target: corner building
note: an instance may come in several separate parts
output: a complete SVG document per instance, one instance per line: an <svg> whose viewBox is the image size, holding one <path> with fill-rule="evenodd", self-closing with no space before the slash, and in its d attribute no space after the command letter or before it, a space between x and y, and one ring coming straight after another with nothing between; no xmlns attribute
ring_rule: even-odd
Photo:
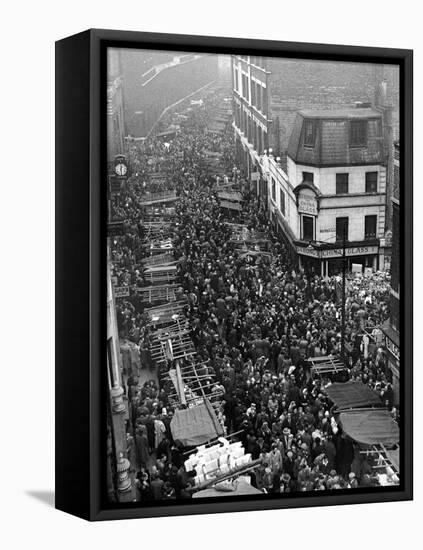
<svg viewBox="0 0 423 550"><path fill-rule="evenodd" d="M355 108L343 110L310 110L298 112L288 146L287 157L287 176L282 178L271 177L269 190L271 215L282 228L289 227L292 242L299 257L300 264L323 276L329 276L341 270L344 238L349 271L353 264L375 271L384 267L383 251L380 247L380 239L384 237L386 196L386 166L384 159L381 112L370 108Z"/></svg>

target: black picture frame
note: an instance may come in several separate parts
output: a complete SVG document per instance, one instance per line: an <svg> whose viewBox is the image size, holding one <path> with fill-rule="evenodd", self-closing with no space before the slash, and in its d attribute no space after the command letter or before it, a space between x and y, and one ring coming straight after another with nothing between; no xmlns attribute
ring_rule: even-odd
<svg viewBox="0 0 423 550"><path fill-rule="evenodd" d="M413 54L411 50L268 41L220 37L193 36L91 29L56 42L56 384L56 508L88 520L102 520L335 505L410 500L413 495L413 440L413 356L412 204L413 128ZM106 504L103 493L105 428L103 415L105 354L104 343L105 319L105 232L107 175L105 171L106 138L105 119L106 91L106 47L129 47L219 53L242 53L293 58L376 63L396 63L400 66L401 228L401 458L401 485L395 487L348 491L339 490L331 494L307 493L306 497L294 495L283 498L216 498L205 502L201 499L182 504L161 503L153 506L132 504L111 506Z"/></svg>

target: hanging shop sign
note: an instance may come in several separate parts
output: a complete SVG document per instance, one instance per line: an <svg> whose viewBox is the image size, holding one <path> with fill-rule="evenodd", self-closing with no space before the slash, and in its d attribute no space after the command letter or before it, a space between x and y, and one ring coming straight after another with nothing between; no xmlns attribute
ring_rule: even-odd
<svg viewBox="0 0 423 550"><path fill-rule="evenodd" d="M400 360L400 352L399 348L392 340L387 337L386 336L385 343L386 349L390 352L393 357L398 361Z"/></svg>
<svg viewBox="0 0 423 550"><path fill-rule="evenodd" d="M311 194L300 192L298 196L298 213L309 214L316 216L318 215L318 204L317 200L315 196Z"/></svg>

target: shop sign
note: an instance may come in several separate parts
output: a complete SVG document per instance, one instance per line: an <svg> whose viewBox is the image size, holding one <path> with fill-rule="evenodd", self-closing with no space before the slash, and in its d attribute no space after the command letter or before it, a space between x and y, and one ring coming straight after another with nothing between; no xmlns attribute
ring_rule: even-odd
<svg viewBox="0 0 423 550"><path fill-rule="evenodd" d="M320 251L313 248L312 248L297 246L297 253L307 256L316 258L320 258Z"/></svg>
<svg viewBox="0 0 423 550"><path fill-rule="evenodd" d="M260 173L258 172L252 172L250 177L251 181L259 181L260 177Z"/></svg>
<svg viewBox="0 0 423 550"><path fill-rule="evenodd" d="M315 197L301 192L298 196L298 213L309 214L316 216L318 215L318 210L317 201Z"/></svg>
<svg viewBox="0 0 423 550"><path fill-rule="evenodd" d="M399 361L400 359L400 351L397 345L391 340L387 337L386 336L386 340L385 345L387 349L396 360Z"/></svg>
<svg viewBox="0 0 423 550"><path fill-rule="evenodd" d="M317 258L327 259L334 258L338 258L343 256L343 248L329 249L317 249L306 247L297 246L297 252L300 254ZM378 253L378 246L359 246L357 247L352 247L346 248L345 253L346 257L365 255L372 255Z"/></svg>
<svg viewBox="0 0 423 550"><path fill-rule="evenodd" d="M107 224L107 233L109 237L113 237L122 236L124 233L124 225L122 221L112 221Z"/></svg>
<svg viewBox="0 0 423 550"><path fill-rule="evenodd" d="M109 175L109 191L111 195L115 195L120 193L121 188L122 184L122 179L112 175Z"/></svg>
<svg viewBox="0 0 423 550"><path fill-rule="evenodd" d="M123 287L115 287L114 290L114 294L115 298L129 297L130 293L129 287L125 286Z"/></svg>
<svg viewBox="0 0 423 550"><path fill-rule="evenodd" d="M378 246L358 246L356 247L350 247L345 249L345 255L349 257L351 256L370 255L378 253ZM342 247L337 249L331 249L321 250L321 257L324 258L342 257L343 253Z"/></svg>

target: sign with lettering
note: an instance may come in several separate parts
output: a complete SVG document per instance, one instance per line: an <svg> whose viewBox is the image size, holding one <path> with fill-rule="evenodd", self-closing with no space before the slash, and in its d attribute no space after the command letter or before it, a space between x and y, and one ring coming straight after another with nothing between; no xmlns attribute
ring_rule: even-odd
<svg viewBox="0 0 423 550"><path fill-rule="evenodd" d="M336 258L342 257L343 253L342 247L333 249L319 249L311 248L307 247L297 246L297 252L302 255L325 259ZM378 246L358 246L356 247L350 247L346 248L345 254L347 257L365 255L372 255L378 253Z"/></svg>
<svg viewBox="0 0 423 550"><path fill-rule="evenodd" d="M122 179L112 175L108 175L109 183L109 191L111 195L115 195L120 193L121 188L122 184Z"/></svg>
<svg viewBox="0 0 423 550"><path fill-rule="evenodd" d="M309 194L304 192L300 192L298 196L298 213L309 214L316 216L318 215L318 206L316 197L312 194Z"/></svg>
<svg viewBox="0 0 423 550"><path fill-rule="evenodd" d="M123 221L112 221L107 224L107 233L109 237L123 236L124 232L124 226Z"/></svg>
<svg viewBox="0 0 423 550"><path fill-rule="evenodd" d="M387 349L393 356L398 362L400 359L400 351L397 345L391 340L387 337L386 336L385 343Z"/></svg>
<svg viewBox="0 0 423 550"><path fill-rule="evenodd" d="M115 298L129 297L130 293L130 291L129 287L115 287L114 290L114 294Z"/></svg>
<svg viewBox="0 0 423 550"><path fill-rule="evenodd" d="M297 251L299 254L307 256L316 258L320 258L320 251L313 248L297 246Z"/></svg>
<svg viewBox="0 0 423 550"><path fill-rule="evenodd" d="M250 177L251 181L259 181L260 177L260 173L258 172L252 172Z"/></svg>
<svg viewBox="0 0 423 550"><path fill-rule="evenodd" d="M378 246L358 246L356 247L352 247L346 248L345 256L355 256L377 254L378 252ZM321 257L323 258L342 257L343 253L342 247L335 249L327 249L321 251Z"/></svg>

